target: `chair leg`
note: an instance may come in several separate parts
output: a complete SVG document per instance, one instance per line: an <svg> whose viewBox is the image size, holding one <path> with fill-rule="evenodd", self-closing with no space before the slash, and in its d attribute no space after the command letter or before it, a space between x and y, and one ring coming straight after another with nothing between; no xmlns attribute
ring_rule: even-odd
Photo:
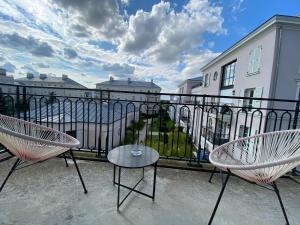
<svg viewBox="0 0 300 225"><path fill-rule="evenodd" d="M223 185L220 193L215 206L212 214L209 221L208 225L211 225L213 220L218 207L224 192L228 181L230 176L230 173L229 170L227 176Z"/></svg>
<svg viewBox="0 0 300 225"><path fill-rule="evenodd" d="M64 153L63 155L66 166L67 167L69 167L69 165L67 161L66 154Z"/></svg>
<svg viewBox="0 0 300 225"><path fill-rule="evenodd" d="M75 166L80 179L84 190L85 195L87 192L88 192L85 186L85 184L81 175L80 171L76 162L76 160L73 154L72 150L70 150L70 154Z"/></svg>
<svg viewBox="0 0 300 225"><path fill-rule="evenodd" d="M286 221L286 225L290 225L289 224L288 218L282 201L279 191L279 190L275 182L273 182L273 184L274 190L278 198L280 205Z"/></svg>
<svg viewBox="0 0 300 225"><path fill-rule="evenodd" d="M215 172L216 172L217 168L215 166L211 174L208 182L211 183L213 182L211 182Z"/></svg>
<svg viewBox="0 0 300 225"><path fill-rule="evenodd" d="M15 162L13 166L9 172L7 176L2 184L0 188L0 192L1 192L5 185L8 179L14 171L18 165L20 161L19 157Z"/></svg>

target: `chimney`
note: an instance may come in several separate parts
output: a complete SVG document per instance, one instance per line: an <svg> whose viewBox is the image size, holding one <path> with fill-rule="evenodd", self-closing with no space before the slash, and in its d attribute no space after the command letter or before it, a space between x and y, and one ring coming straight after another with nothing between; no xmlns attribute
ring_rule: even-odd
<svg viewBox="0 0 300 225"><path fill-rule="evenodd" d="M151 81L152 85L154 83L152 78Z"/></svg>
<svg viewBox="0 0 300 225"><path fill-rule="evenodd" d="M6 69L2 68L0 68L0 76L6 76Z"/></svg>
<svg viewBox="0 0 300 225"><path fill-rule="evenodd" d="M47 74L40 74L40 79L43 80L47 78Z"/></svg>
<svg viewBox="0 0 300 225"><path fill-rule="evenodd" d="M110 76L110 81L113 81L114 80L113 76Z"/></svg>
<svg viewBox="0 0 300 225"><path fill-rule="evenodd" d="M34 76L32 73L27 73L27 79L31 79L35 77Z"/></svg>
<svg viewBox="0 0 300 225"><path fill-rule="evenodd" d="M128 78L128 83L132 82L131 81L131 78L129 76Z"/></svg>
<svg viewBox="0 0 300 225"><path fill-rule="evenodd" d="M68 77L68 75L64 74L62 76L62 80L66 80Z"/></svg>

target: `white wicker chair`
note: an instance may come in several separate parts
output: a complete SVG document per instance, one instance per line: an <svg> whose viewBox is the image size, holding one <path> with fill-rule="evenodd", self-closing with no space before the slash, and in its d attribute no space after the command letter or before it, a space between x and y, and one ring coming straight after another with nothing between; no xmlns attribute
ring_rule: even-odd
<svg viewBox="0 0 300 225"><path fill-rule="evenodd" d="M286 131L277 131L244 138L233 141L220 146L211 152L209 158L211 163L220 169L228 172L224 183L209 222L211 224L221 199L230 175L234 174L242 178L247 181L255 183L259 185L270 185L275 192L278 198L287 224L289 223L277 186L275 182L278 178L285 174L300 164L300 130L288 130Z"/></svg>
<svg viewBox="0 0 300 225"><path fill-rule="evenodd" d="M2 115L0 113L0 143L12 154L18 158L5 179L0 188L0 193L8 179L15 170L22 164L29 161L35 163L44 161L63 154L65 159L66 165L68 165L64 154L69 151L72 158L82 184L85 193L88 193L84 183L73 153L72 148L79 146L80 142L76 139L66 134L48 127L29 122L19 119ZM26 167L24 166L20 168Z"/></svg>

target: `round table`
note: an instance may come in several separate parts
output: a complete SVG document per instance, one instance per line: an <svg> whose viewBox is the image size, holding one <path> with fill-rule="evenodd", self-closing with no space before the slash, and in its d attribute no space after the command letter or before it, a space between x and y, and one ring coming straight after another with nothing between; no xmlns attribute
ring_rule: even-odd
<svg viewBox="0 0 300 225"><path fill-rule="evenodd" d="M157 163L159 159L159 155L157 151L149 147L142 145L123 145L125 146L120 146L113 149L109 152L107 157L109 162L114 165L113 178L113 184L118 186L117 207L118 210L119 208L129 195L133 192L143 195L150 198L154 201L155 197L156 179ZM136 184L132 187L127 186L121 183L121 168L134 169L142 169L142 176ZM140 182L144 179L144 168L150 166L154 166L153 181L153 190L151 195L140 191L136 190L136 188ZM129 192L120 202L120 187L127 188ZM134 156L132 151L139 149L142 154L138 156ZM116 167L118 167L118 181L116 181Z"/></svg>

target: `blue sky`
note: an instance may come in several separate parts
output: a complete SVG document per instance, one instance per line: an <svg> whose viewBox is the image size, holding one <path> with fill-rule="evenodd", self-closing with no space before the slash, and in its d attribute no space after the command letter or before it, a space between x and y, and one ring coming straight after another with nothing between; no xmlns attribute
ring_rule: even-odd
<svg viewBox="0 0 300 225"><path fill-rule="evenodd" d="M95 88L95 83L107 80L111 75L118 79L125 79L129 77L133 79L150 81L152 79L166 91L176 91L176 85L184 79L201 75L199 70L203 65L229 47L275 14L281 14L295 16L300 14L300 0L200 0L161 1L121 0L28 0L1 0L0 5L0 66L6 68L8 72L17 78L24 76L29 72L36 74L45 73L55 76L67 75L88 87Z"/></svg>

